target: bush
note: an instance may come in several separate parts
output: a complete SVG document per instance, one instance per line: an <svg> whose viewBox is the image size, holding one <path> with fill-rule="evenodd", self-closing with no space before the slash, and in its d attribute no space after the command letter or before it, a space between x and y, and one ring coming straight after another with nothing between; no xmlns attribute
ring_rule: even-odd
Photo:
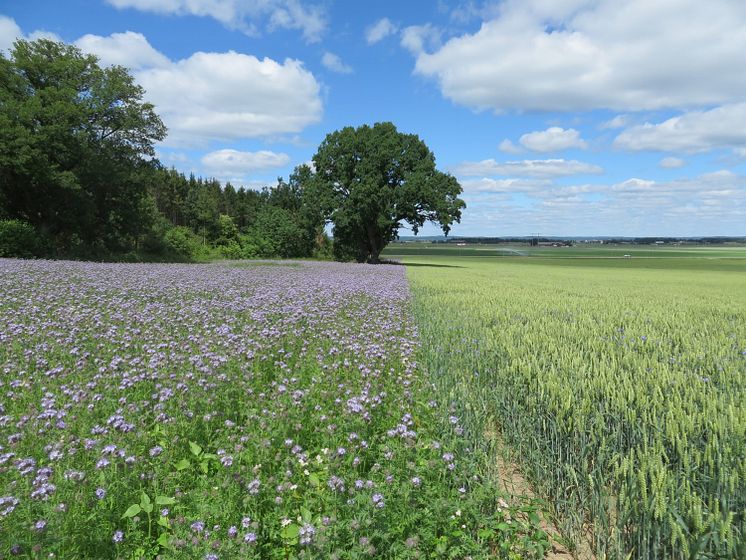
<svg viewBox="0 0 746 560"><path fill-rule="evenodd" d="M35 229L29 223L19 220L12 219L10 220L0 220L0 257L12 257L29 258L41 255L43 245L41 237Z"/></svg>
<svg viewBox="0 0 746 560"><path fill-rule="evenodd" d="M178 226L171 229L166 232L164 238L167 251L172 254L183 258L192 259L196 258L202 253L202 249L200 245L200 241L196 236L189 228L182 226Z"/></svg>

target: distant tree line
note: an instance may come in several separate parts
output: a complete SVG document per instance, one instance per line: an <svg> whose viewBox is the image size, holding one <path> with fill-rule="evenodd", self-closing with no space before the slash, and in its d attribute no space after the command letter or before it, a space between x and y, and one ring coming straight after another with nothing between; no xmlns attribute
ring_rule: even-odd
<svg viewBox="0 0 746 560"><path fill-rule="evenodd" d="M405 221L415 232L427 221L439 223L446 234L461 215L460 185L451 175L435 170L435 156L416 135L399 133L392 123L348 127L328 135L313 158L315 172L307 165L298 166L288 178L258 192L163 168L155 157L155 144L166 137L166 128L126 68L120 66L100 67L97 58L64 43L41 39L33 42L18 40L7 57L0 55L0 256L118 259L200 260L213 258L294 257L328 257L377 263L384 246L394 239ZM325 235L326 224L333 224L334 243Z"/></svg>
<svg viewBox="0 0 746 560"><path fill-rule="evenodd" d="M604 244L624 244L643 245L683 243L704 244L746 243L746 237L731 237L723 236L701 237L652 237L584 238L574 237L570 238L552 237L460 237L442 239L428 240L432 243L456 244L461 243L477 244L526 243L530 245L547 244L562 244L566 246L570 246L580 242L598 242L603 241Z"/></svg>

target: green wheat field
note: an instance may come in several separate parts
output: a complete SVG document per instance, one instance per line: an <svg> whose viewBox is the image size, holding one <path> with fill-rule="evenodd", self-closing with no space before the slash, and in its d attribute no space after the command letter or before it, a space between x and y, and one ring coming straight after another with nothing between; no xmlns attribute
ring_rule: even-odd
<svg viewBox="0 0 746 560"><path fill-rule="evenodd" d="M577 542L589 542L599 558L745 558L746 554L746 252L743 247L556 247L507 249L501 246L451 246L410 243L390 246L387 257L405 262L414 295L416 316L426 351L427 368L433 373L439 392L454 395L473 430L496 435L498 448L510 451L539 494L548 498L559 526Z"/></svg>

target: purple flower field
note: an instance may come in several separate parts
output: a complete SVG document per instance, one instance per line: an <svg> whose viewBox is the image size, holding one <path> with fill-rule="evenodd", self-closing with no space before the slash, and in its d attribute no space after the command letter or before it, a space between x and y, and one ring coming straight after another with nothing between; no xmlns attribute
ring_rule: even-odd
<svg viewBox="0 0 746 560"><path fill-rule="evenodd" d="M317 558L542 557L547 537L519 509L497 511L495 490L472 467L479 458L470 448L447 397L435 395L417 363L418 339L404 267L292 262L194 265L106 264L0 260L0 557L51 558Z"/></svg>

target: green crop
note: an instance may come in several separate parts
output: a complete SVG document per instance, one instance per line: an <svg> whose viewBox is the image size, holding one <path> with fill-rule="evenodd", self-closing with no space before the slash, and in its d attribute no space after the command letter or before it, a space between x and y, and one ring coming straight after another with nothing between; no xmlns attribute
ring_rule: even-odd
<svg viewBox="0 0 746 560"><path fill-rule="evenodd" d="M670 267L661 259L553 260L537 258L408 258L408 269L423 346L423 361L439 393L448 394L458 405L465 422L475 434L493 432L513 451L539 494L551 500L559 527L577 541L588 540L599 558L746 558L746 290L743 259L700 261L691 266L672 258Z"/></svg>

